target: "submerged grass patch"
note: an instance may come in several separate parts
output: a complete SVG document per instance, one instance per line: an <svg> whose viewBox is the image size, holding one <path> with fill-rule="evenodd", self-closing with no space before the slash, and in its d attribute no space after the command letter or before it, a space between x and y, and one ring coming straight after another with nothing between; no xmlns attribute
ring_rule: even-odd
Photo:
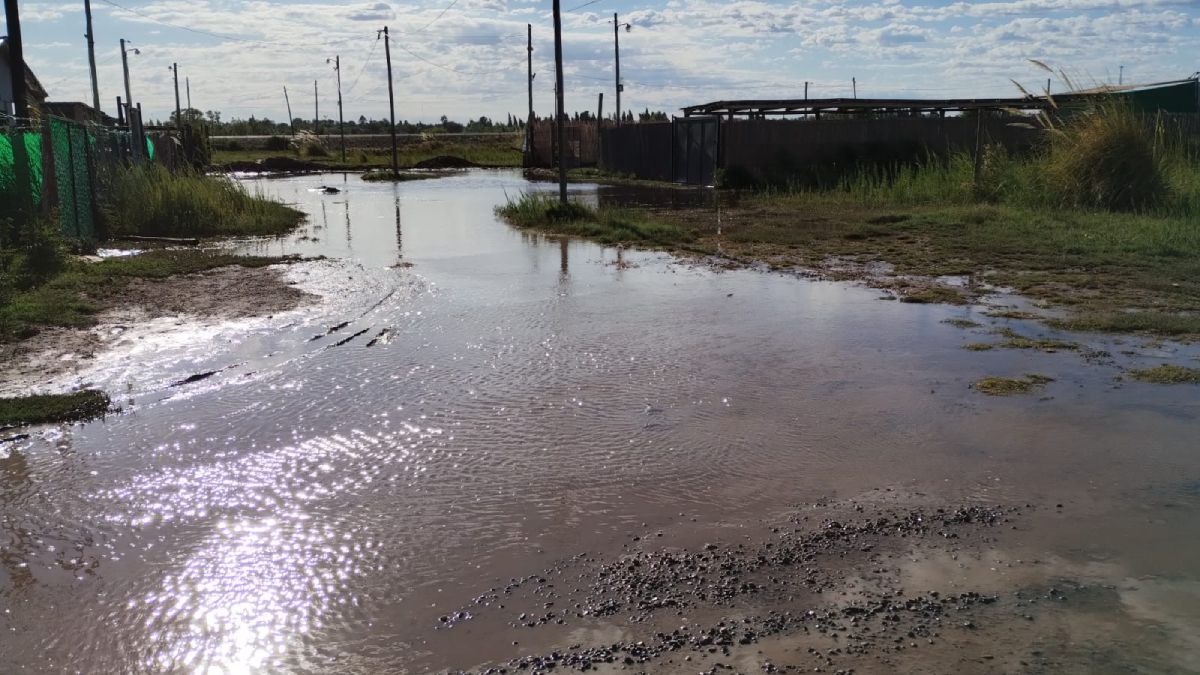
<svg viewBox="0 0 1200 675"><path fill-rule="evenodd" d="M981 325L973 320L958 318L944 320L941 322L962 329L966 329L979 327Z"/></svg>
<svg viewBox="0 0 1200 675"><path fill-rule="evenodd" d="M381 171L371 171L364 173L361 177L363 181L370 182L403 182L442 178L453 174L449 171L401 171L393 172L389 170L383 170Z"/></svg>
<svg viewBox="0 0 1200 675"><path fill-rule="evenodd" d="M1146 369L1135 369L1128 371L1129 375L1135 379L1146 382L1161 384L1200 384L1200 369L1190 368L1176 365L1164 364L1154 368Z"/></svg>
<svg viewBox="0 0 1200 675"><path fill-rule="evenodd" d="M976 390L988 395L997 396L1005 396L1026 394L1054 380L1048 376L1037 374L1028 374L1022 378L989 377L981 379L973 385Z"/></svg>
<svg viewBox="0 0 1200 675"><path fill-rule="evenodd" d="M18 426L34 424L88 420L102 415L107 412L111 404L109 397L103 392L95 390L84 390L68 394L40 395L6 398L0 398L0 427Z"/></svg>
<svg viewBox="0 0 1200 675"><path fill-rule="evenodd" d="M507 222L517 227L535 229L547 232L586 237L606 244L650 242L665 245L685 243L691 239L686 232L673 225L665 224L625 209L596 208L574 201L562 205L556 196L545 193L526 193L496 208L496 213Z"/></svg>

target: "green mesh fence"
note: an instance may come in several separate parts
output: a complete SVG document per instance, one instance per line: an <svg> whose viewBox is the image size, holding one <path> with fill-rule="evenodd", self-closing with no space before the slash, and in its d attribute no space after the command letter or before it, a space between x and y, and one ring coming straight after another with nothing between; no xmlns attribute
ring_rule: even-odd
<svg viewBox="0 0 1200 675"><path fill-rule="evenodd" d="M41 134L18 130L12 131L0 130L0 207L0 213L15 210L21 205L22 194L28 190L30 201L28 205L35 208L40 206L42 189L42 167ZM20 151L20 142L24 145L24 162L18 166ZM28 188L22 188L26 183Z"/></svg>
<svg viewBox="0 0 1200 675"><path fill-rule="evenodd" d="M81 241L95 241L96 235L92 199L92 178L90 172L90 155L93 151L93 141L85 127L65 120L51 119L50 124L51 142L58 195L60 224L64 235Z"/></svg>

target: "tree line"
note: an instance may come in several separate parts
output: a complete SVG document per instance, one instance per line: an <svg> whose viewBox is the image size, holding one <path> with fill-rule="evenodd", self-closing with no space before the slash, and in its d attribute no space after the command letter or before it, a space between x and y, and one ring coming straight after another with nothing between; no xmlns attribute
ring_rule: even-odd
<svg viewBox="0 0 1200 675"><path fill-rule="evenodd" d="M313 119L296 117L291 123L256 117L223 119L220 111L187 108L181 114L183 121L190 124L203 123L211 135L226 136L288 135L295 131L314 131ZM496 120L483 116L463 123L451 120L445 114L435 123L397 121L396 128L398 133L414 134L425 133L498 133L523 131L527 125L524 117L508 114L505 120ZM348 134L386 134L391 132L388 119L370 119L361 115L356 119L346 119L344 131ZM642 112L625 111L621 120L626 123L669 121L668 115L661 111L651 111L647 108ZM325 134L338 133L337 119L324 118L319 121L319 132ZM574 121L595 121L595 113L588 111L579 111L567 116ZM176 116L174 112L166 122L156 120L153 124L159 126L174 125Z"/></svg>

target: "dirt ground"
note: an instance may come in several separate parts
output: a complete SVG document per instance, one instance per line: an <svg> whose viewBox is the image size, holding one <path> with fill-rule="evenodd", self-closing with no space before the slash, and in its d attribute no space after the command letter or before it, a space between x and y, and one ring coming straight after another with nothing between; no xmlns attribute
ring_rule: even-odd
<svg viewBox="0 0 1200 675"><path fill-rule="evenodd" d="M124 333L135 325L164 317L185 316L219 320L271 315L300 307L316 300L317 296L296 288L285 279L282 266L251 267L229 266L194 274L179 275L163 279L134 279L115 291L97 290L91 297L115 308L100 312L95 326L75 328L56 327L44 329L32 338L9 344L0 344L0 363L5 364L0 376L0 394L19 395L72 371L92 358L116 335Z"/></svg>

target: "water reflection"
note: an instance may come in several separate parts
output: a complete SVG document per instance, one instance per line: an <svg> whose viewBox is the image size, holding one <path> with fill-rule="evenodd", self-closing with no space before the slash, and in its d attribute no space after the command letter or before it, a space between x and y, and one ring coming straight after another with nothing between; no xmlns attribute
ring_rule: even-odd
<svg viewBox="0 0 1200 675"><path fill-rule="evenodd" d="M189 334L189 346L155 343L154 374L167 383L197 371L220 370L221 376L104 421L71 429L71 461L53 440L36 439L0 463L0 580L0 646L7 670L65 670L85 663L119 671L434 672L512 656L476 647L478 633L458 632L437 643L439 617L501 579L526 575L581 552L617 556L636 534L693 522L722 524L718 538L789 504L898 485L926 491L942 502L1062 503L1104 515L1072 536L1127 564L1131 574L1195 575L1181 551L1198 545L1200 520L1179 516L1166 528L1172 548L1103 535L1115 517L1141 522L1162 515L1140 496L1200 471L1195 446L1196 401L1185 391L1114 384L1115 367L1081 368L1078 354L962 350L992 327L967 332L941 323L952 316L989 321L974 309L882 303L871 289L750 272L715 272L652 254L521 232L496 221L491 208L511 193L540 188L501 172L473 172L452 178L384 186L353 182L342 205L348 236L310 237L329 218L319 176L259 183L312 216L304 233L245 244L246 252L321 254L335 260L288 267L289 280L322 290L327 299L299 315L236 330ZM1049 373L1048 399L983 399L968 384L984 374ZM93 579L44 582L65 548L73 559L101 561ZM1172 499L1179 514L1197 499L1182 491ZM146 372L132 367L111 379L122 384Z"/></svg>

